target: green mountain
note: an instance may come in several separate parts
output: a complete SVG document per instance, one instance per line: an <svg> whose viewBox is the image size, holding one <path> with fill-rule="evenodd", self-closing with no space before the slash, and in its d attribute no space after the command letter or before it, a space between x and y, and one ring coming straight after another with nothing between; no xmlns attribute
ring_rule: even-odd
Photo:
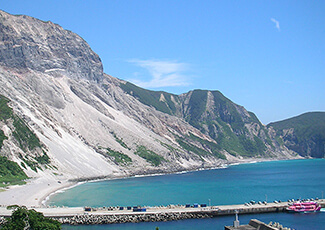
<svg viewBox="0 0 325 230"><path fill-rule="evenodd" d="M323 158L325 154L325 112L309 112L311 113L306 113L299 116L288 119L282 121L270 123L267 127L272 127L275 129L277 136L282 138L286 147L298 153L299 155L309 157Z"/></svg>
<svg viewBox="0 0 325 230"><path fill-rule="evenodd" d="M225 150L232 155L253 156L262 156L266 154L267 150L274 147L266 129L252 112L246 111L244 107L237 105L227 98L220 91L197 90L191 91L185 94L176 95L160 91L151 91L136 86L128 82L120 84L120 87L127 93L138 99L141 102L149 106L153 107L157 110L167 114L176 116L183 119L206 135L212 138L217 144L212 149L217 149L219 152Z"/></svg>

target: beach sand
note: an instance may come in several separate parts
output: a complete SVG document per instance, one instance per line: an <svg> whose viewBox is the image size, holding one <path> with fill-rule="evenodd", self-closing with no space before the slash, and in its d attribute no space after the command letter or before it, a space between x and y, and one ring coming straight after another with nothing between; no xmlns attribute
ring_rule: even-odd
<svg viewBox="0 0 325 230"><path fill-rule="evenodd" d="M24 185L11 186L4 191L0 192L0 204L5 206L12 205L16 204L21 206L23 205L27 207L41 207L43 202L48 196L56 191L75 185L76 183L65 181L58 181L53 179L45 178L36 178L38 179L33 179L29 181Z"/></svg>

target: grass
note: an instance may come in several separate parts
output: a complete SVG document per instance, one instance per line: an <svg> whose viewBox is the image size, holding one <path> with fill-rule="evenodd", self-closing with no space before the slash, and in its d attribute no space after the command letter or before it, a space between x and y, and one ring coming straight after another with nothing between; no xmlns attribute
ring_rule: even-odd
<svg viewBox="0 0 325 230"><path fill-rule="evenodd" d="M136 151L135 154L138 155L143 158L148 162L152 164L154 166L158 166L164 161L166 161L163 157L157 154L150 150L149 150L144 146L138 146Z"/></svg>

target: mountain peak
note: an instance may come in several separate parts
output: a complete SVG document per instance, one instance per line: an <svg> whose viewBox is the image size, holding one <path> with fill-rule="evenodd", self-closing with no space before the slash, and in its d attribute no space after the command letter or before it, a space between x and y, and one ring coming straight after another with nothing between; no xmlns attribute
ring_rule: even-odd
<svg viewBox="0 0 325 230"><path fill-rule="evenodd" d="M65 75L71 78L78 79L86 79L92 81L101 81L103 78L103 67L100 59L98 55L92 51L88 44L79 36L71 31L65 30L60 26L49 21L45 22L25 15L12 15L0 10L0 61L1 65L21 71L25 71L32 70L49 74L53 76L61 76Z"/></svg>

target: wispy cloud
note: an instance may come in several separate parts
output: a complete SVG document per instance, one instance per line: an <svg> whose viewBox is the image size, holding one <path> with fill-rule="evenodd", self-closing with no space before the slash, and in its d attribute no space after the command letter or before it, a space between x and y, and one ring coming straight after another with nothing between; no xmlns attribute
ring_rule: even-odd
<svg viewBox="0 0 325 230"><path fill-rule="evenodd" d="M280 25L279 21L275 20L277 19L271 18L271 21L275 23L275 27L276 27L279 32L280 30Z"/></svg>
<svg viewBox="0 0 325 230"><path fill-rule="evenodd" d="M189 81L188 76L184 75L184 72L188 70L189 66L188 64L175 61L170 61L148 60L142 60L134 59L128 61L134 64L145 69L149 72L151 79L147 81L143 81L138 79L130 79L128 80L142 87L147 88L171 87L182 86L189 86Z"/></svg>

